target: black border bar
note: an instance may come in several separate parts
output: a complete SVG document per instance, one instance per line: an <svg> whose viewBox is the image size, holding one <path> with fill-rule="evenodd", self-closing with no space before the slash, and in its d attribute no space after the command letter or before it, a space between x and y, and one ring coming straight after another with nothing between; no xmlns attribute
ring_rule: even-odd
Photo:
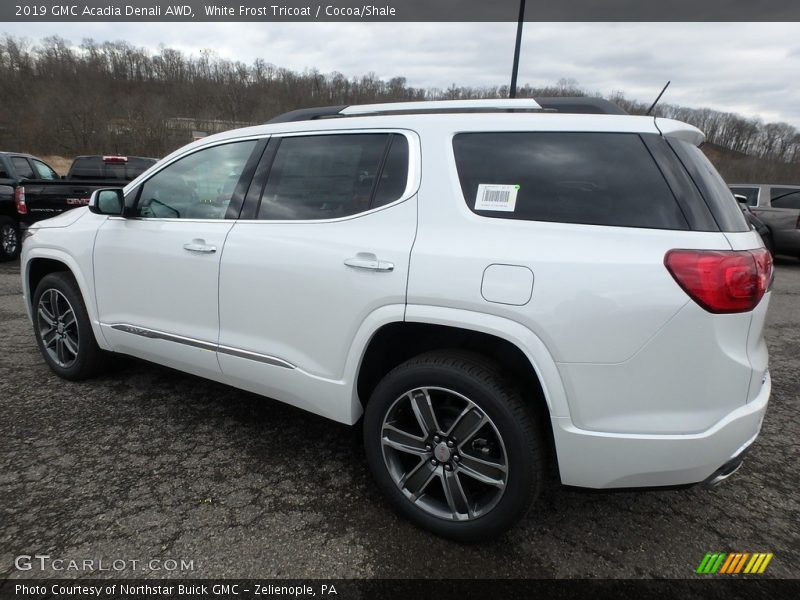
<svg viewBox="0 0 800 600"><path fill-rule="evenodd" d="M616 600L656 598L661 600L693 598L728 600L771 600L800 597L800 580L765 579L760 576L699 576L693 579L675 580L601 580L591 579L569 580L506 580L462 579L458 580L334 579L327 580L225 579L14 579L0 580L0 600L32 600L45 598L59 600L106 600L119 598L141 600L181 599L186 600L247 600L316 598L347 600L357 598L383 600L460 600L496 598L557 599L587 598L598 599L612 598ZM84 589L83 593L68 593Z"/></svg>
<svg viewBox="0 0 800 600"><path fill-rule="evenodd" d="M217 22L221 21L244 22L517 22L520 0L4 0L0 5L0 20L12 22ZM532 22L563 22L568 21L599 22L800 22L800 3L795 0L656 0L528 0L524 20ZM395 40L401 48L403 40Z"/></svg>

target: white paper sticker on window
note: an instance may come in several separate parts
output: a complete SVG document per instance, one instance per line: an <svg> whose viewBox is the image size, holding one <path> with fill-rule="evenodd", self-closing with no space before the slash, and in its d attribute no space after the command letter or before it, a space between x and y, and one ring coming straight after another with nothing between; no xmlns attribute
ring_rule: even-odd
<svg viewBox="0 0 800 600"><path fill-rule="evenodd" d="M474 209L479 210L513 212L515 207L519 185L483 184L479 184Z"/></svg>

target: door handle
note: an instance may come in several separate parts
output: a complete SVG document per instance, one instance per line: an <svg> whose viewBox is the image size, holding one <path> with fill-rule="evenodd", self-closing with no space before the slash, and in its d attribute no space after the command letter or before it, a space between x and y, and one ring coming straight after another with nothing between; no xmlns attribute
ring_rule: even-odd
<svg viewBox="0 0 800 600"><path fill-rule="evenodd" d="M345 265L352 268L360 269L383 272L390 272L394 270L394 264L387 261L380 261L373 253L359 253L355 256L344 260Z"/></svg>
<svg viewBox="0 0 800 600"><path fill-rule="evenodd" d="M183 247L186 251L197 253L215 253L217 249L216 246L211 245L207 245L203 239L193 239L192 242L184 244Z"/></svg>

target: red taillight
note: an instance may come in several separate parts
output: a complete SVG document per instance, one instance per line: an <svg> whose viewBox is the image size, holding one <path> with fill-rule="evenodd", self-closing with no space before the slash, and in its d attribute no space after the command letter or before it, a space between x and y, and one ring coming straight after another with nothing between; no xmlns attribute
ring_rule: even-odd
<svg viewBox="0 0 800 600"><path fill-rule="evenodd" d="M692 299L705 309L713 313L733 313L750 311L758 304L768 289L772 281L773 272L772 257L765 248L754 250L736 251L684 250L670 250L665 257L665 265L676 281Z"/></svg>
<svg viewBox="0 0 800 600"><path fill-rule="evenodd" d="M24 186L18 186L15 191L15 199L16 209L19 214L23 215L28 213L28 209L26 203Z"/></svg>
<svg viewBox="0 0 800 600"><path fill-rule="evenodd" d="M124 156L103 156L102 159L105 163L127 163L128 158Z"/></svg>
<svg viewBox="0 0 800 600"><path fill-rule="evenodd" d="M798 218L796 222L796 229L800 229L800 215L798 215Z"/></svg>

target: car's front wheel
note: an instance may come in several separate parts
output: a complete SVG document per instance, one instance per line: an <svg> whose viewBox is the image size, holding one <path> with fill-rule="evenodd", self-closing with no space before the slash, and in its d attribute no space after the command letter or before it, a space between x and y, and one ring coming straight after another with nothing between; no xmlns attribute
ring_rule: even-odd
<svg viewBox="0 0 800 600"><path fill-rule="evenodd" d="M365 451L370 468L380 488L399 512L417 524L442 536L465 542L485 539L499 535L513 525L522 517L538 494L542 483L544 446L542 436L516 388L509 383L495 366L481 357L453 351L430 353L412 359L394 369L377 386L366 408L364 422Z"/></svg>
<svg viewBox="0 0 800 600"><path fill-rule="evenodd" d="M37 344L46 362L58 376L71 380L81 380L93 376L100 368L103 358L103 353L96 343L86 308L78 286L71 274L63 272L47 274L37 286L33 299L33 320Z"/></svg>

